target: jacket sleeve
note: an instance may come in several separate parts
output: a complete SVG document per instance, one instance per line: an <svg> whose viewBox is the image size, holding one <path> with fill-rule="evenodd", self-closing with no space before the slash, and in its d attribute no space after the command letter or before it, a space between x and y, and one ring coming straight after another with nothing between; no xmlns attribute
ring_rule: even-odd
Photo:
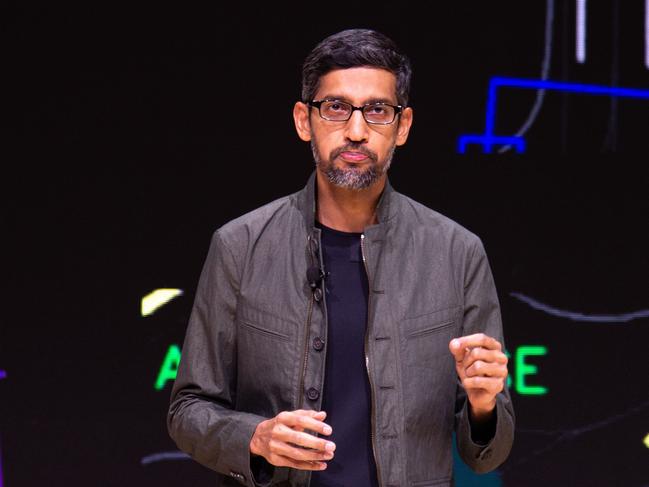
<svg viewBox="0 0 649 487"><path fill-rule="evenodd" d="M456 438L459 453L463 461L477 473L483 473L493 470L505 461L511 449L514 433L514 413L509 392L507 387L496 396L495 418L486 430L478 431L471 424L469 417L469 406L466 394L458 379L456 402L456 418L455 422ZM469 257L464 278L464 299L463 336L478 333L484 333L498 340L505 347L503 336L501 317L497 293L488 260L481 241L477 239L472 250L468 251Z"/></svg>
<svg viewBox="0 0 649 487"><path fill-rule="evenodd" d="M265 418L252 414L235 410L236 398L236 333L235 320L239 275L234 258L217 231L213 236L208 255L201 274L192 311L187 329L177 376L172 390L167 422L169 433L180 449L205 466L251 487L259 485L254 479L251 469L251 459L249 444L257 425Z"/></svg>

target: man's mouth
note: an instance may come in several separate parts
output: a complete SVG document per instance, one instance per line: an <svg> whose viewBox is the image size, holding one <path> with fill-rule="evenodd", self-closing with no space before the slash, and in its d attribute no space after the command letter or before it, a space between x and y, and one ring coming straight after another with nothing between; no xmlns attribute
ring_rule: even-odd
<svg viewBox="0 0 649 487"><path fill-rule="evenodd" d="M368 155L362 152L352 151L345 151L340 153L340 157L346 161L351 162L360 162L365 160L369 158Z"/></svg>

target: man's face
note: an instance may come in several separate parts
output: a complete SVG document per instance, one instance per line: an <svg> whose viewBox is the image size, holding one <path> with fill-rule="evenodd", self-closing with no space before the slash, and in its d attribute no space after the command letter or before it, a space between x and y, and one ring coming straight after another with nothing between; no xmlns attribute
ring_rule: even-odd
<svg viewBox="0 0 649 487"><path fill-rule="evenodd" d="M397 116L390 125L368 124L359 110L354 111L349 121L329 121L320 117L317 108L310 108L299 102L295 108L300 112L302 127L296 115L296 127L301 138L310 142L317 168L332 184L343 188L360 190L368 187L384 177L390 165L395 146L405 143L412 118L411 108L407 108L401 116ZM396 76L387 70L365 67L354 68L334 70L320 78L320 86L314 97L315 100L332 99L358 106L380 102L397 106L396 91Z"/></svg>

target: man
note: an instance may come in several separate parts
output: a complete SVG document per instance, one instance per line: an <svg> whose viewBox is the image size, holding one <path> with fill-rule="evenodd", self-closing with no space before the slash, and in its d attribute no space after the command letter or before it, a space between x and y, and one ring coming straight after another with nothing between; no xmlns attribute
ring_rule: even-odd
<svg viewBox="0 0 649 487"><path fill-rule="evenodd" d="M311 144L317 168L303 191L278 200L224 225L215 232L199 285L183 349L168 418L169 432L181 449L219 474L220 485L402 486L452 485L452 432L463 460L477 472L493 470L507 458L513 438L514 416L505 382L507 375L498 302L490 269L480 239L457 224L391 189L386 175L395 147L406 143L414 112L407 104L411 68L407 59L387 37L370 30L348 30L325 39L308 56L303 67L302 101L295 103L293 114L298 136Z"/></svg>

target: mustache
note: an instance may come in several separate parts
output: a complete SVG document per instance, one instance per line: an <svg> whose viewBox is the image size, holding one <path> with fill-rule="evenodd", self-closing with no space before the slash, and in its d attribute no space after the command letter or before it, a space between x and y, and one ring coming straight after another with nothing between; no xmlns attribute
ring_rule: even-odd
<svg viewBox="0 0 649 487"><path fill-rule="evenodd" d="M379 159L376 153L358 144L351 143L333 150L330 155L330 160L332 161L342 153L349 151L359 152L363 154L375 162Z"/></svg>

